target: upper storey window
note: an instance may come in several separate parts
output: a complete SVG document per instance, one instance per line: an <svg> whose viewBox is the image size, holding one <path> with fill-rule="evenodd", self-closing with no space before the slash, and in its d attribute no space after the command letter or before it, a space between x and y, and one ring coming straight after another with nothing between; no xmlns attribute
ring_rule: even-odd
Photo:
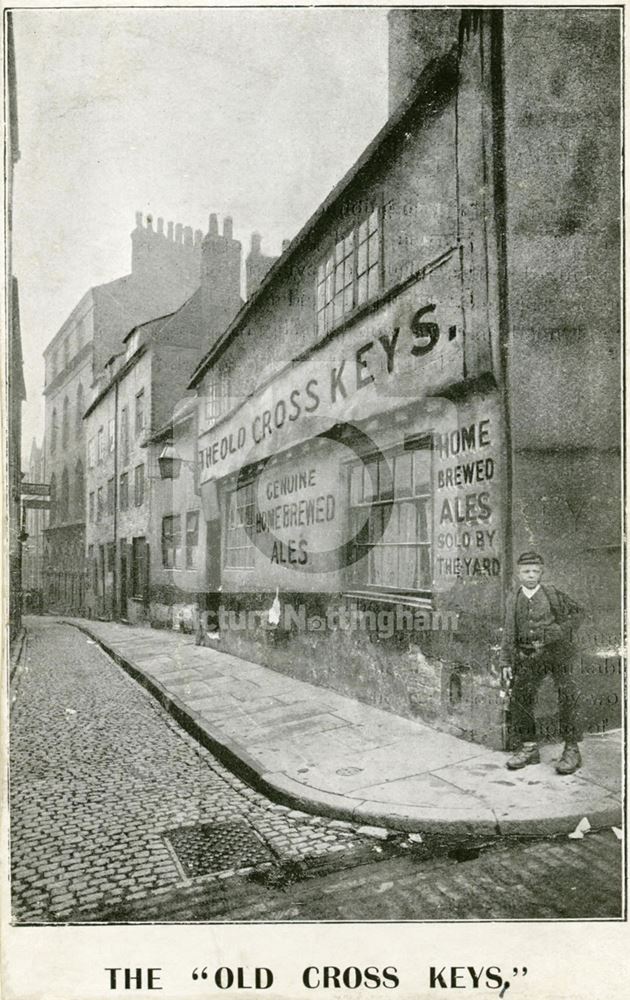
<svg viewBox="0 0 630 1000"><path fill-rule="evenodd" d="M381 288L381 229L379 209L375 209L339 240L318 268L317 283L317 302L318 334L322 335L332 329L357 308L376 296Z"/></svg>

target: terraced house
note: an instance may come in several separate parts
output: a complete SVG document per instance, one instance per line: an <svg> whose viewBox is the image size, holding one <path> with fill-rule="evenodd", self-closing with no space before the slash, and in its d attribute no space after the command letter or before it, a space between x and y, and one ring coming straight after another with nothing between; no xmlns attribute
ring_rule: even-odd
<svg viewBox="0 0 630 1000"><path fill-rule="evenodd" d="M161 218L154 231L152 219L137 212L135 227L131 235L132 247L131 273L113 281L91 288L81 299L44 350L45 368L45 475L51 486L52 504L45 533L44 569L43 573L44 607L49 610L83 613L85 606L86 441L83 430L83 414L94 397L104 366L113 353L123 350L122 339L132 327L179 307L199 284L201 232L194 237L192 229L168 222L166 232Z"/></svg>
<svg viewBox="0 0 630 1000"><path fill-rule="evenodd" d="M178 310L132 328L123 339L124 349L106 363L99 389L84 415L87 456L86 483L87 509L86 542L87 574L86 606L91 616L169 624L173 607L176 612L205 590L205 562L197 553L205 537L199 526L199 494L188 488L184 510L180 490L190 480L190 466L179 481L171 480L162 485L159 461L173 424L173 413L180 417L189 376L207 347L229 323L241 305L241 244L233 238L232 219L225 217L221 234L214 214L201 245L200 271L196 290ZM185 538L185 550L180 551L182 532ZM158 432L168 429L165 441Z"/></svg>

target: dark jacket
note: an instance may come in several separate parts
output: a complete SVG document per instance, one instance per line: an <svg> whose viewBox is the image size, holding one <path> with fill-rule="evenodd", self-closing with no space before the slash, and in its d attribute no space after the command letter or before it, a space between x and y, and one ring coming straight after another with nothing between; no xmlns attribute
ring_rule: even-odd
<svg viewBox="0 0 630 1000"><path fill-rule="evenodd" d="M570 659L574 653L573 634L580 624L583 612L578 604L551 584L546 583L540 585L549 600L555 624L548 629L543 649L563 659ZM503 631L500 662L501 668L513 668L514 664L516 636L516 598L521 588L520 585L508 594L506 601L505 623Z"/></svg>

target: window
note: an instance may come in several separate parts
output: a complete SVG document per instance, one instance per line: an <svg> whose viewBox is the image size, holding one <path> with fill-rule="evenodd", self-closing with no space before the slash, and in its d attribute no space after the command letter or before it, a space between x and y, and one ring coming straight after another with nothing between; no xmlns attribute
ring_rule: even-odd
<svg viewBox="0 0 630 1000"><path fill-rule="evenodd" d="M100 427L98 431L97 438L97 462L100 464L104 461L104 428Z"/></svg>
<svg viewBox="0 0 630 1000"><path fill-rule="evenodd" d="M356 308L374 297L380 289L380 247L381 235L379 221L379 211L376 207L371 214L339 240L318 268L317 283L317 303L318 333L322 335L332 329Z"/></svg>
<svg viewBox="0 0 630 1000"><path fill-rule="evenodd" d="M63 360L64 368L67 368L70 362L70 353L71 355L70 346L70 335L64 340L63 353Z"/></svg>
<svg viewBox="0 0 630 1000"><path fill-rule="evenodd" d="M92 565L94 557L94 544L89 544L87 550L87 560L88 566L86 567L89 571Z"/></svg>
<svg viewBox="0 0 630 1000"><path fill-rule="evenodd" d="M88 507L88 518L90 522L94 522L95 508L95 496L94 491L89 492Z"/></svg>
<svg viewBox="0 0 630 1000"><path fill-rule="evenodd" d="M102 520L104 509L104 495L103 487L98 487L97 492L97 502L96 519L98 523Z"/></svg>
<svg viewBox="0 0 630 1000"><path fill-rule="evenodd" d="M68 520L70 515L70 500L69 477L67 469L64 468L61 481L61 489L59 509L60 519L63 520Z"/></svg>
<svg viewBox="0 0 630 1000"><path fill-rule="evenodd" d="M138 437L144 428L144 388L136 395L135 404L135 435Z"/></svg>
<svg viewBox="0 0 630 1000"><path fill-rule="evenodd" d="M349 582L354 586L375 588L388 591L429 595L432 587L431 515L431 438L425 437L415 441L412 449L400 448L386 457L352 465L350 472L351 535L355 538L367 521L366 537L356 544L355 553L360 558L349 566Z"/></svg>
<svg viewBox="0 0 630 1000"><path fill-rule="evenodd" d="M107 559L107 572L114 572L115 556L115 542L108 542L106 547Z"/></svg>
<svg viewBox="0 0 630 1000"><path fill-rule="evenodd" d="M115 449L115 421L113 418L108 421L108 452L113 453Z"/></svg>
<svg viewBox="0 0 630 1000"><path fill-rule="evenodd" d="M50 504L49 525L52 525L56 522L57 514L56 479L55 475L53 474L50 481Z"/></svg>
<svg viewBox="0 0 630 1000"><path fill-rule="evenodd" d="M134 502L135 506L141 506L144 501L144 465L138 465L134 471Z"/></svg>
<svg viewBox="0 0 630 1000"><path fill-rule="evenodd" d="M88 468L93 468L95 464L95 438L93 437L88 440L88 449L87 453L88 461Z"/></svg>
<svg viewBox="0 0 630 1000"><path fill-rule="evenodd" d="M185 568L190 569L195 568L197 564L199 533L199 511L193 511L186 514L185 566Z"/></svg>
<svg viewBox="0 0 630 1000"><path fill-rule="evenodd" d="M115 502L114 479L113 477L107 480L107 515L114 515Z"/></svg>
<svg viewBox="0 0 630 1000"><path fill-rule="evenodd" d="M127 510L129 505L128 480L128 473L123 473L120 477L120 485L119 506L121 511Z"/></svg>
<svg viewBox="0 0 630 1000"><path fill-rule="evenodd" d="M50 447L51 453L54 453L56 449L57 429L57 413L56 408L53 408L52 415L51 424Z"/></svg>
<svg viewBox="0 0 630 1000"><path fill-rule="evenodd" d="M75 472L74 506L77 518L82 521L85 519L85 487L83 465L80 458L76 465Z"/></svg>
<svg viewBox="0 0 630 1000"><path fill-rule="evenodd" d="M132 597L143 599L147 593L148 577L148 548L145 537L138 537L133 539L132 544L132 556L131 575Z"/></svg>
<svg viewBox="0 0 630 1000"><path fill-rule="evenodd" d="M181 517L171 515L163 518L162 523L162 563L165 568L177 568L179 552L181 545Z"/></svg>
<svg viewBox="0 0 630 1000"><path fill-rule="evenodd" d="M254 564L254 545L250 537L253 531L255 501L253 483L249 483L230 494L228 502L228 516L226 536L226 566L232 568L252 568Z"/></svg>
<svg viewBox="0 0 630 1000"><path fill-rule="evenodd" d="M128 410L126 406L121 409L120 424L120 436L122 461L125 465L129 460L129 433Z"/></svg>
<svg viewBox="0 0 630 1000"><path fill-rule="evenodd" d="M82 424L82 420L84 407L83 392L83 387L80 383L77 389L76 404L76 412L75 416L76 420L76 430L77 434L81 434Z"/></svg>
<svg viewBox="0 0 630 1000"><path fill-rule="evenodd" d="M69 406L70 406L68 397L66 396L63 403L62 422L62 445L65 446L68 444L69 430Z"/></svg>
<svg viewBox="0 0 630 1000"><path fill-rule="evenodd" d="M217 376L209 382L206 388L205 405L205 416L206 420L209 424L213 423L223 415L228 412L230 408L229 387L229 376L222 374Z"/></svg>

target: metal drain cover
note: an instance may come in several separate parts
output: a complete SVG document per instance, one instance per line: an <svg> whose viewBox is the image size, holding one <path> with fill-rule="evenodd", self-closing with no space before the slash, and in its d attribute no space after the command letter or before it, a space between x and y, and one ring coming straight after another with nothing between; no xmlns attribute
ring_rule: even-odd
<svg viewBox="0 0 630 1000"><path fill-rule="evenodd" d="M169 841L186 874L190 877L211 874L234 868L248 867L275 860L271 852L259 839L249 826L242 823L210 823L200 825L177 828L165 831L164 835Z"/></svg>

